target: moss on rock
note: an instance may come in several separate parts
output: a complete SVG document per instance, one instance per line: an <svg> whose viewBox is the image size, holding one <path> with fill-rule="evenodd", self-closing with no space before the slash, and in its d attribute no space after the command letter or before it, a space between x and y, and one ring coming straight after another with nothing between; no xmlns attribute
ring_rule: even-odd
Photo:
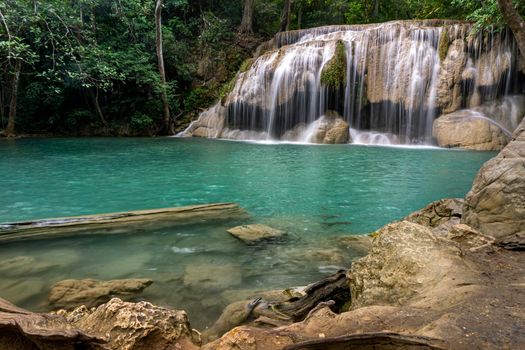
<svg viewBox="0 0 525 350"><path fill-rule="evenodd" d="M346 48L344 43L340 39L336 45L335 52L333 56L325 65L322 70L321 75L321 84L333 88L337 88L341 85L346 85L347 62L346 57Z"/></svg>
<svg viewBox="0 0 525 350"><path fill-rule="evenodd" d="M441 63L445 60L450 44L450 42L447 28L444 28L441 34L438 45L438 52Z"/></svg>
<svg viewBox="0 0 525 350"><path fill-rule="evenodd" d="M243 73L249 70L252 66L255 60L253 58L249 58L245 60L244 60L239 69L241 73Z"/></svg>

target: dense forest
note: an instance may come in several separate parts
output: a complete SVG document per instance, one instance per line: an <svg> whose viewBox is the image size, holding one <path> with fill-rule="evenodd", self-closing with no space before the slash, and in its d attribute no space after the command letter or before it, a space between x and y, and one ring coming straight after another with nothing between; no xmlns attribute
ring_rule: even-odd
<svg viewBox="0 0 525 350"><path fill-rule="evenodd" d="M475 21L477 31L489 26L498 28L508 23L519 42L525 42L522 25L525 6L524 0L396 0L185 0L4 0L0 5L0 129L4 135L24 134L109 135L168 135L180 130L203 109L226 92L236 72L253 53L257 46L278 32L334 24L350 24L382 22L397 19L451 18Z"/></svg>

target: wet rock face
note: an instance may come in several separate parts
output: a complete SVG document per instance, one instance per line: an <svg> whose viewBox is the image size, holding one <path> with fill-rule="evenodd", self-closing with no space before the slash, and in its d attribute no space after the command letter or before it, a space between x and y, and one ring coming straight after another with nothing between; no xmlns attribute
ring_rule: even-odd
<svg viewBox="0 0 525 350"><path fill-rule="evenodd" d="M190 126L183 132L178 136L189 137L193 137L216 138L220 137L223 129L225 125L225 108L218 102L215 106L201 113L198 119L190 124Z"/></svg>
<svg viewBox="0 0 525 350"><path fill-rule="evenodd" d="M456 148L462 148L476 150L483 150L487 151L500 150L508 143L509 139L502 130L502 129L489 120L477 118L472 116L472 112L468 110L464 110L441 116L440 118L436 119L433 125L433 135L436 139L439 147Z"/></svg>
<svg viewBox="0 0 525 350"><path fill-rule="evenodd" d="M148 279L132 279L120 280L100 281L92 279L76 280L70 279L55 283L51 288L49 299L50 306L61 308L66 308L70 309L80 305L85 305L88 307L93 307L104 303L116 296L124 298L130 298L141 292L154 282Z"/></svg>
<svg viewBox="0 0 525 350"><path fill-rule="evenodd" d="M525 115L525 96L521 95L512 95L496 101L486 103L471 109L462 110L443 115L434 121L433 128L433 135L441 147L455 147L478 150L500 150L511 140L511 134L517 127Z"/></svg>
<svg viewBox="0 0 525 350"><path fill-rule="evenodd" d="M517 63L512 36L502 33L488 33L471 36L472 23L456 21L395 21L390 23L350 26L332 26L280 33L253 58L253 63L243 67L237 76L233 88L222 101L227 116L224 129L247 131L264 131L268 135L291 140L297 139L296 125L310 125L320 118L327 109L337 109L353 128L394 134L407 142L430 142L432 125L437 110L447 114L458 110L463 106L474 107L511 92L518 75L508 75L516 69ZM210 132L208 113L202 113L200 122L190 126L188 134L196 136L234 138L252 138L250 134ZM319 143L344 143L345 135L341 139L313 140Z"/></svg>
<svg viewBox="0 0 525 350"><path fill-rule="evenodd" d="M349 128L349 124L342 119L336 112L329 111L319 120L311 138L311 142L315 143L326 144L342 144L350 142Z"/></svg>
<svg viewBox="0 0 525 350"><path fill-rule="evenodd" d="M515 132L513 140L494 158L485 163L477 174L470 192L466 195L462 222L480 231L484 234L499 238L525 231L525 119Z"/></svg>
<svg viewBox="0 0 525 350"><path fill-rule="evenodd" d="M155 306L147 302L131 303L115 298L90 312L86 307L81 307L66 315L66 319L73 325L86 332L102 336L107 342L107 348L113 350L138 350L147 349L156 350L173 349L188 350L199 349L196 345L200 343L199 335L192 330L185 311L171 310Z"/></svg>

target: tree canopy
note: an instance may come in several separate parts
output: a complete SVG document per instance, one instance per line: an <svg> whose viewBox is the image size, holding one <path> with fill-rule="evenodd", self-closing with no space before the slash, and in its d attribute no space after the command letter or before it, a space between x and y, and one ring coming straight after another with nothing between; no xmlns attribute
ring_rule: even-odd
<svg viewBox="0 0 525 350"><path fill-rule="evenodd" d="M290 30L333 24L353 24L379 22L397 19L426 18L449 18L475 20L479 27L501 26L504 22L495 0L291 0L164 0L160 6L161 15L160 32L162 39L166 82L159 74L155 12L158 1L148 0L4 0L0 4L0 129L8 129L10 117L16 115L16 131L21 132L47 132L71 134L99 134L154 135L165 129L166 110L162 100L168 101L169 117L179 128L219 96L223 85L228 84L243 61L250 56L257 45L270 37L285 26ZM525 0L513 0L518 12L524 14ZM245 18L247 1L249 5L250 22Z"/></svg>

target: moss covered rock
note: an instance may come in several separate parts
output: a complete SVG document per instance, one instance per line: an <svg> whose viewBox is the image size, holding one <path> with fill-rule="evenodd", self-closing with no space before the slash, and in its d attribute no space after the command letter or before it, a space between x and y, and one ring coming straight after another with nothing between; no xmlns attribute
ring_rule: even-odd
<svg viewBox="0 0 525 350"><path fill-rule="evenodd" d="M439 41L438 46L438 52L441 63L442 62L444 61L447 55L448 50L450 43L448 32L447 28L445 26L442 31Z"/></svg>
<svg viewBox="0 0 525 350"><path fill-rule="evenodd" d="M322 70L321 75L321 84L333 88L337 88L342 85L346 85L347 62L346 57L346 49L345 45L343 41L339 40L336 45L335 52L333 56L325 65Z"/></svg>

